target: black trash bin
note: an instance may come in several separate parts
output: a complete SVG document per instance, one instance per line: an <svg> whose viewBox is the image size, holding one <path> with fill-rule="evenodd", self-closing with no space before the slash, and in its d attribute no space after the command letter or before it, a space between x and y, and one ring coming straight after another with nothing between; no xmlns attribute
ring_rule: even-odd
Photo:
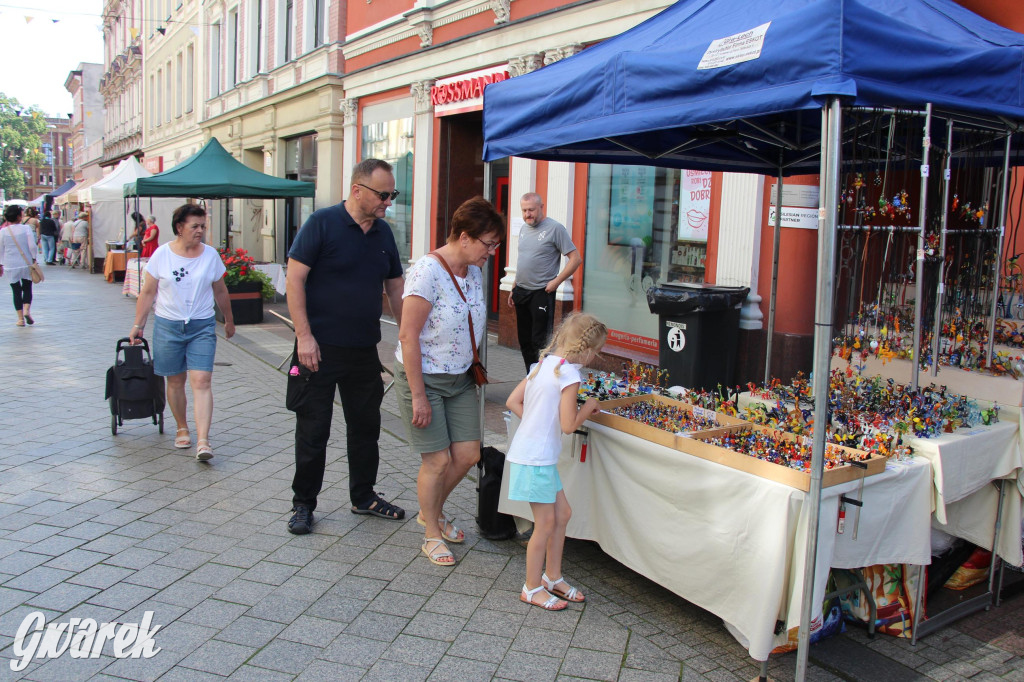
<svg viewBox="0 0 1024 682"><path fill-rule="evenodd" d="M659 366L668 372L668 385L707 390L715 390L719 384L730 387L734 382L740 309L749 292L749 287L729 287L701 284L666 284L648 289L647 296L650 311L659 315Z"/></svg>

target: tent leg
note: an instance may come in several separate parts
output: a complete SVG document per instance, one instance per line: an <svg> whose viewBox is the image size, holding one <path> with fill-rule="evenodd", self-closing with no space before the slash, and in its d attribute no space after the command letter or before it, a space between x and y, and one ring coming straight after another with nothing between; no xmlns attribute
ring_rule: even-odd
<svg viewBox="0 0 1024 682"><path fill-rule="evenodd" d="M767 326L765 360L764 385L768 387L771 377L771 364L773 349L773 336L775 323L777 287L781 231L781 213L783 185L783 170L780 164L777 176L772 260L772 275Z"/></svg>

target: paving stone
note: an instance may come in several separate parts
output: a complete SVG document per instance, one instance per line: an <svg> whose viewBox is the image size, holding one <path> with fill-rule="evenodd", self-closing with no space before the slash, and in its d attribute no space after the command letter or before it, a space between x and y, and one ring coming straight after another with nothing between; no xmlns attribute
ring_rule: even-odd
<svg viewBox="0 0 1024 682"><path fill-rule="evenodd" d="M305 614L310 616L337 621L343 623L349 623L365 610L370 602L353 598L327 594L319 599L306 610Z"/></svg>
<svg viewBox="0 0 1024 682"><path fill-rule="evenodd" d="M336 638L321 654L321 658L335 662L358 667L364 669L369 669L380 657L389 646L389 642L343 633Z"/></svg>
<svg viewBox="0 0 1024 682"><path fill-rule="evenodd" d="M504 679L525 682L555 680L562 662L561 658L539 655L541 652L531 653L516 651L509 651L500 664L496 672L496 677Z"/></svg>
<svg viewBox="0 0 1024 682"><path fill-rule="evenodd" d="M143 682L155 680L168 671L184 658L185 654L162 648L153 658L122 659L116 660L104 669L104 673L121 678Z"/></svg>
<svg viewBox="0 0 1024 682"><path fill-rule="evenodd" d="M418 636L450 642L454 642L458 635L465 627L467 620L461 618L426 612L420 612L408 623L403 632L409 635Z"/></svg>
<svg viewBox="0 0 1024 682"><path fill-rule="evenodd" d="M208 598L181 616L182 621L214 628L219 628L233 621L248 610L247 606L232 603L212 598Z"/></svg>
<svg viewBox="0 0 1024 682"><path fill-rule="evenodd" d="M227 678L229 681L244 682L289 682L295 678L293 674L259 667L249 664L245 664L237 669L232 675Z"/></svg>
<svg viewBox="0 0 1024 682"><path fill-rule="evenodd" d="M66 583L60 583L24 602L30 605L61 612L67 611L77 605L88 600L99 592L100 589Z"/></svg>
<svg viewBox="0 0 1024 682"><path fill-rule="evenodd" d="M445 655L427 679L439 682L447 681L454 682L461 682L467 680L483 680L490 679L497 670L497 664L483 661L467 659L449 655Z"/></svg>
<svg viewBox="0 0 1024 682"><path fill-rule="evenodd" d="M297 600L286 595L274 592L250 608L246 615L284 623L289 623L305 612L311 606L310 602Z"/></svg>
<svg viewBox="0 0 1024 682"><path fill-rule="evenodd" d="M125 577L124 581L129 583L161 590L167 587L183 577L189 574L188 570L155 564L151 564Z"/></svg>
<svg viewBox="0 0 1024 682"><path fill-rule="evenodd" d="M388 642L392 642L409 622L406 618L387 614L364 611L345 627L345 633Z"/></svg>
<svg viewBox="0 0 1024 682"><path fill-rule="evenodd" d="M252 665L293 674L298 674L316 658L322 650L320 646L312 646L292 641L278 639L269 644L261 650L249 661Z"/></svg>
<svg viewBox="0 0 1024 682"><path fill-rule="evenodd" d="M74 572L41 566L37 566L4 583L5 587L16 590L37 591L44 591L74 576Z"/></svg>
<svg viewBox="0 0 1024 682"><path fill-rule="evenodd" d="M254 606L273 592L275 587L271 585L238 579L235 579L213 594L216 598L226 601ZM207 564L215 566L215 564Z"/></svg>
<svg viewBox="0 0 1024 682"><path fill-rule="evenodd" d="M122 582L98 593L89 599L88 603L124 611L128 610L156 594L157 590L133 584Z"/></svg>
<svg viewBox="0 0 1024 682"><path fill-rule="evenodd" d="M384 590L378 594L366 608L371 611L412 618L424 606L428 599L422 596L389 590Z"/></svg>
<svg viewBox="0 0 1024 682"><path fill-rule="evenodd" d="M575 648L570 648L565 655L561 669L561 674L596 680L606 680L613 681L618 678L622 657L615 654Z"/></svg>
<svg viewBox="0 0 1024 682"><path fill-rule="evenodd" d="M382 658L433 668L450 648L449 643L436 640L402 634L395 640L382 655Z"/></svg>
<svg viewBox="0 0 1024 682"><path fill-rule="evenodd" d="M280 639L301 643L322 648L327 646L338 637L346 625L333 620L318 618L307 615L303 615L298 618L280 634Z"/></svg>
<svg viewBox="0 0 1024 682"><path fill-rule="evenodd" d="M225 676L230 674L248 660L256 652L255 648L215 640L204 643L180 662L182 666L193 669Z"/></svg>
<svg viewBox="0 0 1024 682"><path fill-rule="evenodd" d="M397 680L401 680L409 682L415 682L427 679L431 672L431 668L385 659L379 659L365 675L362 679L365 682L391 682Z"/></svg>
<svg viewBox="0 0 1024 682"><path fill-rule="evenodd" d="M362 678L366 671L358 667L322 660L317 660L310 664L299 676L295 678L295 682L356 682Z"/></svg>
<svg viewBox="0 0 1024 682"><path fill-rule="evenodd" d="M448 653L452 656L458 656L475 660L496 663L501 662L513 641L511 637L490 635L465 630L457 636Z"/></svg>

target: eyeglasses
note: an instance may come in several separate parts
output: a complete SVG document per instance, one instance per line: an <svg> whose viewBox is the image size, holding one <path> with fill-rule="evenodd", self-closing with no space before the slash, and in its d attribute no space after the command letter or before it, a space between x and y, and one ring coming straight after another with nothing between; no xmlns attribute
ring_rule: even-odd
<svg viewBox="0 0 1024 682"><path fill-rule="evenodd" d="M397 190L390 192L386 192L378 191L361 183L354 183L359 186L369 190L379 198L383 202L389 200L394 200L401 193Z"/></svg>
<svg viewBox="0 0 1024 682"><path fill-rule="evenodd" d="M502 242L500 241L495 241L493 242L480 239L478 240L490 251L496 251L500 246Z"/></svg>

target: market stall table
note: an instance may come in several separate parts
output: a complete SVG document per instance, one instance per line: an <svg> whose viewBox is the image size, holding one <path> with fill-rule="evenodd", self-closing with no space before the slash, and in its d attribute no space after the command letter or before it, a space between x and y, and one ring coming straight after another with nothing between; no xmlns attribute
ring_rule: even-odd
<svg viewBox="0 0 1024 682"><path fill-rule="evenodd" d="M754 659L765 661L773 648L785 641L786 633L773 635L780 619L788 629L799 625L809 505L809 494L794 488L665 447L589 421L587 456L581 461L577 439L565 436L558 469L573 512L567 531L569 537L595 541L613 558L693 603L721 617L733 629ZM835 533L840 494L856 496L858 481L823 489L813 602L819 612L830 568L855 568L878 563L927 564L930 560L931 465L925 459L889 463L883 473L864 479L862 515L855 540L853 516L848 516L845 534ZM507 466L499 511L532 519L528 503L507 501Z"/></svg>
<svg viewBox="0 0 1024 682"><path fill-rule="evenodd" d="M127 252L124 250L108 250L104 262L103 270L105 278L109 282L115 282L115 273L123 273L126 269L127 260L137 258L139 254L134 251Z"/></svg>

